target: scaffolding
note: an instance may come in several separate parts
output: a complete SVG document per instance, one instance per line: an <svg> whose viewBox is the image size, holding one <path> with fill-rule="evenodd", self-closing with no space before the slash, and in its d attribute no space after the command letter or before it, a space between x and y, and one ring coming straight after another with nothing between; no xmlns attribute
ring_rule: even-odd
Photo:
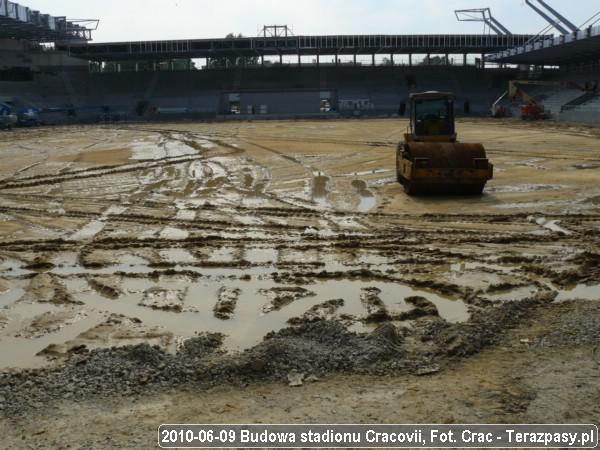
<svg viewBox="0 0 600 450"><path fill-rule="evenodd" d="M472 9L454 10L458 21L465 22L480 22L484 23L484 35L486 32L486 26L497 34L500 35L511 35L512 33L501 23L493 17L490 8L480 8L476 9Z"/></svg>
<svg viewBox="0 0 600 450"><path fill-rule="evenodd" d="M534 0L525 0L525 3L549 23L553 27L558 30L561 34L565 35L570 33L577 33L580 29L543 0L537 0L539 6L533 3Z"/></svg>

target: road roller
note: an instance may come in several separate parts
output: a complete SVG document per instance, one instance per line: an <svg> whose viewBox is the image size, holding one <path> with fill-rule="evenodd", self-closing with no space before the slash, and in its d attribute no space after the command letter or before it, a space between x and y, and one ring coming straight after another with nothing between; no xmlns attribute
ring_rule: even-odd
<svg viewBox="0 0 600 450"><path fill-rule="evenodd" d="M410 125L403 142L398 145L396 166L398 182L403 185L407 194L412 195L481 195L487 182L493 178L493 165L489 162L483 144L458 143L455 127L454 104L455 96L451 93L433 91L410 95Z"/></svg>

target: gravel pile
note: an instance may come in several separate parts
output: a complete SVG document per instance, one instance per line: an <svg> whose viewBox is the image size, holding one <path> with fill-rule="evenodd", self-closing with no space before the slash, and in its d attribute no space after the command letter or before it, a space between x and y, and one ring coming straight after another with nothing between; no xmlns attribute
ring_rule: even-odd
<svg viewBox="0 0 600 450"><path fill-rule="evenodd" d="M580 346L587 345L591 345L600 346L600 301L571 301L557 305L557 309L555 317L555 324L553 324L552 331L542 338L543 346L565 346L576 345Z"/></svg>
<svg viewBox="0 0 600 450"><path fill-rule="evenodd" d="M265 340L254 348L239 354L224 354L221 349L224 336L219 334L206 334L186 342L176 355L165 353L161 348L147 345L99 350L73 356L65 365L58 368L7 372L0 374L0 411L11 416L23 414L29 409L42 407L49 402L65 399L85 399L94 397L129 396L140 395L150 390L188 385L211 387L224 384L243 385L254 382L275 381L286 381L291 372L318 377L333 373L396 374L404 373L427 374L450 358L468 356L500 340L507 329L531 315L535 308L545 303L539 299L508 303L474 313L470 322L463 324L449 324L438 317L427 317L414 322L414 328L409 332L389 322L381 324L372 334L358 334L348 331L342 323L335 321L321 321L288 328L266 336Z"/></svg>

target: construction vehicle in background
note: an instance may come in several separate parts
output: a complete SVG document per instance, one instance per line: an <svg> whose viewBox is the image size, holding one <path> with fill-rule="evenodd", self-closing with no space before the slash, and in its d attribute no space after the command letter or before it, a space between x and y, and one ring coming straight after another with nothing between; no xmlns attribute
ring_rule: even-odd
<svg viewBox="0 0 600 450"><path fill-rule="evenodd" d="M522 98L524 102L520 107L520 115L523 120L545 120L549 118L547 114L545 114L545 109L543 105L537 101L523 89L523 85L534 85L557 86L556 82L544 82L533 80L520 81L514 80L509 82L509 86L508 95L512 102L518 98Z"/></svg>
<svg viewBox="0 0 600 450"><path fill-rule="evenodd" d="M522 99L523 103L519 106L520 116L523 120L546 120L550 118L542 102L537 100L525 90L524 86L536 86L559 87L567 89L577 89L585 91L585 89L572 82L551 81L529 80L511 80L507 91L492 105L491 114L493 118L502 118L511 116L510 109L501 102L507 98L513 103L518 99Z"/></svg>
<svg viewBox="0 0 600 450"><path fill-rule="evenodd" d="M411 111L409 132L405 134L405 140L398 145L396 167L398 180L409 195L428 194L450 194L481 195L487 182L493 178L493 165L489 162L483 145L458 143L455 128L454 103L455 97L452 93L434 92L426 92L410 95L410 107Z"/></svg>

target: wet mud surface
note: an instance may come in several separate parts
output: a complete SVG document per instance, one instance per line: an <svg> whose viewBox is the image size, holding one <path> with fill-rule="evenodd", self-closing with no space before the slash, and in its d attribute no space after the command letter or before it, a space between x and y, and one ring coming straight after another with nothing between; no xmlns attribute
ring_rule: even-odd
<svg viewBox="0 0 600 450"><path fill-rule="evenodd" d="M595 129L533 128L514 122L465 121L458 124L463 142L483 142L498 172L482 198L410 198L395 181L395 147L405 128L403 121L366 121L127 125L118 128L80 127L16 131L0 150L0 409L10 413L64 396L139 395L152 387L170 387L187 383L209 385L285 380L292 370L319 377L331 373L410 374L423 376L441 371L451 358L470 356L497 343L510 330L542 309L580 301L594 306L600 298L600 149ZM582 339L589 339L598 324L587 324ZM76 380L59 387L58 379Z"/></svg>

